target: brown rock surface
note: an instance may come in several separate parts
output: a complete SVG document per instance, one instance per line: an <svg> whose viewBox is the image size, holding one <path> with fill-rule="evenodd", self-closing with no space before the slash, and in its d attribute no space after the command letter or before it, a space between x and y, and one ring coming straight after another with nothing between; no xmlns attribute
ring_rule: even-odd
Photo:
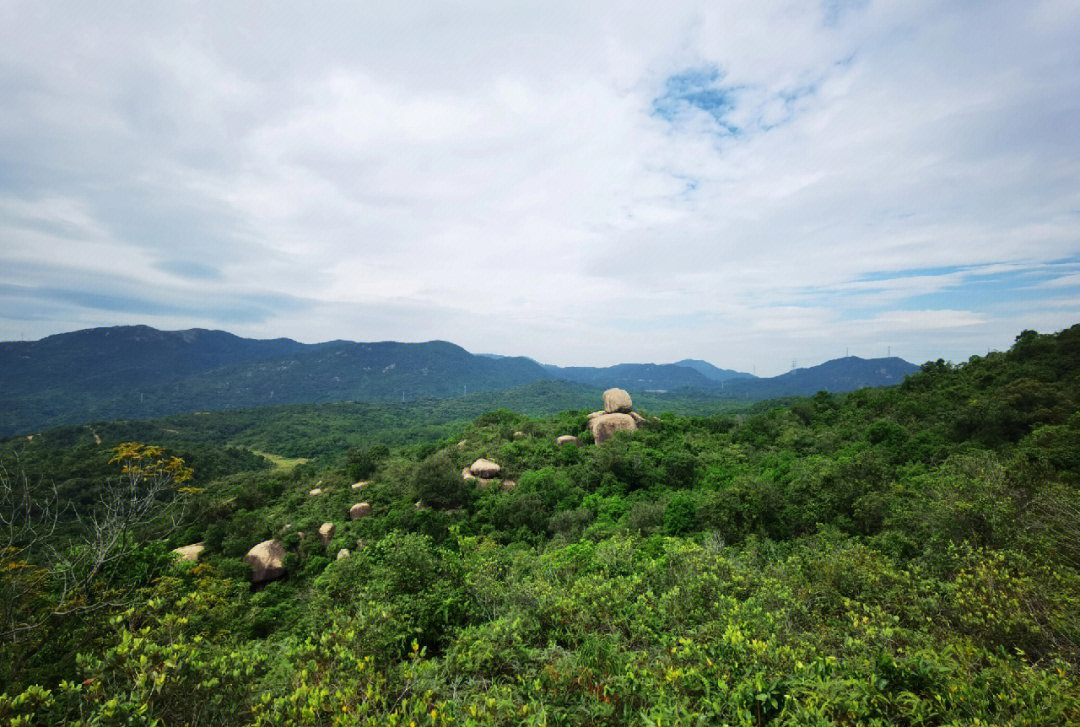
<svg viewBox="0 0 1080 727"><path fill-rule="evenodd" d="M480 478L490 479L498 476L502 468L497 464L484 458L479 458L469 468L473 475Z"/></svg>
<svg viewBox="0 0 1080 727"><path fill-rule="evenodd" d="M604 411L609 414L614 413L629 413L633 407L631 397L625 390L617 388L607 389L603 394Z"/></svg>
<svg viewBox="0 0 1080 727"><path fill-rule="evenodd" d="M285 549L279 541L271 539L262 542L251 548L243 558L244 562L251 566L252 572L251 580L255 583L259 583L274 579L284 575L285 571L283 560L285 556Z"/></svg>
<svg viewBox="0 0 1080 727"><path fill-rule="evenodd" d="M177 548L171 551L179 556L179 560L189 562L198 560L200 555L205 549L205 545L201 542Z"/></svg>
<svg viewBox="0 0 1080 727"><path fill-rule="evenodd" d="M590 425L594 440L598 445L610 439L618 431L635 431L638 425L630 415L622 413L614 413L604 415L593 420Z"/></svg>

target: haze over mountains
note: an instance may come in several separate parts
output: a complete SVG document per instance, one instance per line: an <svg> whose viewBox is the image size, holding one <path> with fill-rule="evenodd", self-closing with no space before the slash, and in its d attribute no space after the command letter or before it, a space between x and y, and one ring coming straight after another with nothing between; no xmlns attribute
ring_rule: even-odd
<svg viewBox="0 0 1080 727"><path fill-rule="evenodd" d="M75 331L29 342L0 342L0 436L31 432L45 427L109 419L144 418L191 411L248 408L267 405L345 401L394 401L452 397L481 392L503 391L540 382L570 382L575 390L616 386L635 392L700 392L700 396L749 400L896 384L918 367L895 357L867 360L851 356L767 379L717 367L704 361L688 359L671 364L629 363L606 367L561 367L544 365L525 357L474 354L444 340L421 343L332 341L308 345L289 339L255 340L216 330L161 331L147 326L122 326Z"/></svg>

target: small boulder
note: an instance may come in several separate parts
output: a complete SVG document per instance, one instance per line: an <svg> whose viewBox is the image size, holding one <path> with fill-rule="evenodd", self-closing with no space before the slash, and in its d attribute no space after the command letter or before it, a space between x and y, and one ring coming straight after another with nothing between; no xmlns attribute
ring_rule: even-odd
<svg viewBox="0 0 1080 727"><path fill-rule="evenodd" d="M197 561L202 552L205 550L205 545L201 542L177 548L171 552L178 555L180 561L190 562Z"/></svg>
<svg viewBox="0 0 1080 727"><path fill-rule="evenodd" d="M422 500L417 500L415 503L415 509L419 511L420 510L429 510L430 508L425 505Z"/></svg>
<svg viewBox="0 0 1080 727"><path fill-rule="evenodd" d="M365 487L369 484L369 481L358 481L351 486L352 489L361 489Z"/></svg>
<svg viewBox="0 0 1080 727"><path fill-rule="evenodd" d="M598 445L610 439L618 431L636 431L637 424L631 415L620 413L613 414L606 414L593 420L590 427L593 434L594 440Z"/></svg>
<svg viewBox="0 0 1080 727"><path fill-rule="evenodd" d="M309 491L309 496L318 496L322 494L323 494L323 490L320 488L314 488Z"/></svg>
<svg viewBox="0 0 1080 727"><path fill-rule="evenodd" d="M462 471L462 476L463 480L471 480L476 478L471 472L469 467L465 467Z"/></svg>
<svg viewBox="0 0 1080 727"><path fill-rule="evenodd" d="M331 522L325 522L320 527L318 531L318 535L324 547L328 546L336 531L336 526Z"/></svg>
<svg viewBox="0 0 1080 727"><path fill-rule="evenodd" d="M271 539L262 542L251 548L242 560L253 568L251 577L252 583L260 583L280 577L286 572L282 562L286 553L283 546L279 541Z"/></svg>
<svg viewBox="0 0 1080 727"><path fill-rule="evenodd" d="M516 488L516 482L512 480L504 480L501 485L500 488L501 491L508 491Z"/></svg>
<svg viewBox="0 0 1080 727"><path fill-rule="evenodd" d="M526 437L526 436L525 432L521 431L514 431L513 434L513 438L516 439L521 439Z"/></svg>
<svg viewBox="0 0 1080 727"><path fill-rule="evenodd" d="M491 461L484 458L480 458L473 463L469 469L474 476L481 478L489 479L497 477L502 468L499 465Z"/></svg>
<svg viewBox="0 0 1080 727"><path fill-rule="evenodd" d="M603 394L604 411L609 414L614 413L629 413L633 407L631 397L625 390L617 388L607 389Z"/></svg>
<svg viewBox="0 0 1080 727"><path fill-rule="evenodd" d="M564 446L568 444L572 444L577 446L581 446L581 442L578 437L571 435L562 435L557 438L556 443L559 447Z"/></svg>
<svg viewBox="0 0 1080 727"><path fill-rule="evenodd" d="M349 557L351 553L348 549L342 548L338 552L336 556L336 560L340 561Z"/></svg>
<svg viewBox="0 0 1080 727"><path fill-rule="evenodd" d="M349 515L352 520L355 520L363 518L367 516L371 513L371 505L365 501L360 503L357 503L352 506L349 511Z"/></svg>

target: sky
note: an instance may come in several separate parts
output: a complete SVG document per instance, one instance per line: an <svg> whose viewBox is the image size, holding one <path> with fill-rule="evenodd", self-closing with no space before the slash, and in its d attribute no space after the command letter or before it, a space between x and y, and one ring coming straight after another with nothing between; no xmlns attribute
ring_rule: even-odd
<svg viewBox="0 0 1080 727"><path fill-rule="evenodd" d="M585 2L103 3L0 0L0 340L24 340L87 327L142 323L165 329L218 328L246 336L325 340L451 340L474 352L525 355L560 366L669 361L690 357L767 376L845 355L959 360L1008 346L1024 328L1050 332L1080 322L1080 4L1074 0L987 2Z"/></svg>

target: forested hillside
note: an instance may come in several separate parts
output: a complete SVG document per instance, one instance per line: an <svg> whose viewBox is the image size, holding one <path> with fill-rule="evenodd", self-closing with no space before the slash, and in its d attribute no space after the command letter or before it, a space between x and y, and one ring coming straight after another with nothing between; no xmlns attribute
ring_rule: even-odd
<svg viewBox="0 0 1080 727"><path fill-rule="evenodd" d="M116 326L55 335L38 341L0 342L0 436L33 434L52 427L122 419L145 419L181 413L255 408L276 405L340 402L393 402L428 406L433 398L451 399L487 392L504 392L532 384L563 382L558 395L563 401L587 387L600 391L613 385L625 388L637 396L655 397L669 394L682 401L710 400L696 412L719 410L767 398L895 384L917 368L898 359L864 361L853 357L767 379L720 369L702 361L684 361L677 364L622 364L606 367L546 367L529 358L472 353L444 340L421 343L333 341L307 345L288 339L261 340L241 338L225 332L204 330L162 331L146 326ZM515 408L519 411L552 413L555 409ZM563 408L587 406L583 397ZM520 396L512 392L504 398L514 403Z"/></svg>
<svg viewBox="0 0 1080 727"><path fill-rule="evenodd" d="M203 439L171 444L158 436L193 424L117 424L98 445L76 428L4 442L0 681L0 717L24 724L427 724L1070 724L1080 717L1080 325L1051 336L1024 331L1010 350L958 364L930 363L895 387L795 399L749 411L703 416L672 415L635 395L642 428L594 444L585 407L539 417L498 409L423 437L365 427L362 412L342 407L334 416L355 419L362 438L312 445L315 461L300 454L314 422L256 440L255 412L229 430L225 414ZM282 550L259 584L244 555L266 540ZM80 519L49 493L79 491ZM182 562L169 550L198 543L205 547L194 561ZM165 446L119 445L114 436Z"/></svg>

